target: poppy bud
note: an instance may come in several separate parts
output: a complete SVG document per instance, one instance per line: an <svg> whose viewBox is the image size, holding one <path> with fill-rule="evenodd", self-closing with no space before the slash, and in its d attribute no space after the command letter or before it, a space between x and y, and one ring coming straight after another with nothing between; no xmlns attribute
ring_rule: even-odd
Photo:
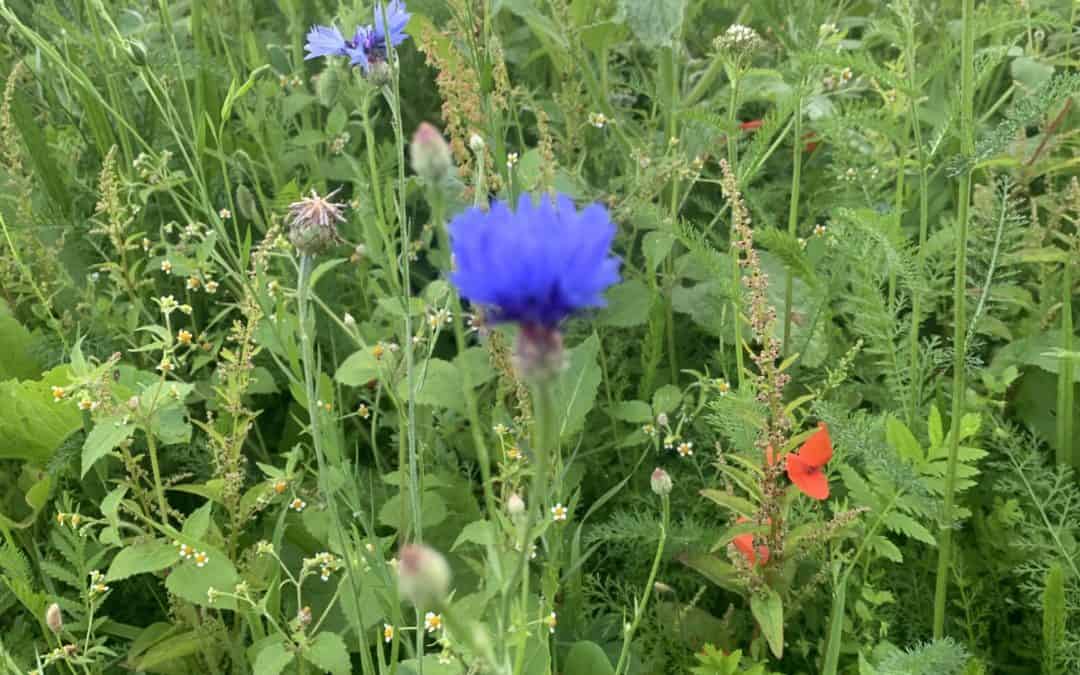
<svg viewBox="0 0 1080 675"><path fill-rule="evenodd" d="M454 165L450 147L437 129L431 124L424 122L419 126L414 134L410 147L410 160L413 171L430 184L438 184L453 170Z"/></svg>
<svg viewBox="0 0 1080 675"><path fill-rule="evenodd" d="M671 493L673 482L669 474L664 469L657 467L651 475L651 487L654 493L660 496L665 496Z"/></svg>
<svg viewBox="0 0 1080 675"><path fill-rule="evenodd" d="M507 510L511 516L516 516L522 514L525 510L526 506L523 499L518 494L514 493L507 499Z"/></svg>
<svg viewBox="0 0 1080 675"><path fill-rule="evenodd" d="M55 634L59 634L63 628L63 622L62 611L57 603L53 603L48 608L45 615L45 621L50 630Z"/></svg>
<svg viewBox="0 0 1080 675"><path fill-rule="evenodd" d="M479 154L485 149L486 145L484 139L478 134L475 133L470 136L469 145L473 152Z"/></svg>
<svg viewBox="0 0 1080 675"><path fill-rule="evenodd" d="M430 547L420 544L413 544L403 547L400 553L399 576L399 593L418 607L433 606L443 600L448 593L451 577L451 571L447 562L442 555Z"/></svg>

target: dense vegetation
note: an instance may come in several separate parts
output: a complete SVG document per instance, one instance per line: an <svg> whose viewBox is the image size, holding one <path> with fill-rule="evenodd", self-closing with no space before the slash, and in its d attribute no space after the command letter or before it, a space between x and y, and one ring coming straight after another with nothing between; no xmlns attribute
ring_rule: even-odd
<svg viewBox="0 0 1080 675"><path fill-rule="evenodd" d="M1079 2L1064 0L394 0L0 0L0 673L370 673L881 675L1080 674L1079 343L1072 311L1080 274Z"/></svg>

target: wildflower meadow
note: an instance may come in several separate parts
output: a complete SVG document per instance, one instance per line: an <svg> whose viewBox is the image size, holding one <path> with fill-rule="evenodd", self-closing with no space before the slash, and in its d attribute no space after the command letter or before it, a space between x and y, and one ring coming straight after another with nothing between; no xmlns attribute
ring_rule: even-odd
<svg viewBox="0 0 1080 675"><path fill-rule="evenodd" d="M0 0L0 675L677 675L1080 675L1080 341L1074 316L1080 276L1080 0Z"/></svg>

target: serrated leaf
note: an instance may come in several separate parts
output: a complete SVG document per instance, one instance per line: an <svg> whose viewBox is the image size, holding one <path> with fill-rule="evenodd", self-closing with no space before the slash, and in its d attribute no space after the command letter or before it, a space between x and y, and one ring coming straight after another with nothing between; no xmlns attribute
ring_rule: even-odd
<svg viewBox="0 0 1080 675"><path fill-rule="evenodd" d="M295 656L286 646L280 638L262 647L257 654L252 667L253 672L262 675L280 675L292 662Z"/></svg>
<svg viewBox="0 0 1080 675"><path fill-rule="evenodd" d="M109 581L118 581L139 574L159 571L180 562L177 547L162 541L153 541L133 545L123 549L114 557L106 576Z"/></svg>
<svg viewBox="0 0 1080 675"><path fill-rule="evenodd" d="M620 0L619 6L634 34L645 47L653 48L670 45L675 35L682 25L685 11L685 0Z"/></svg>
<svg viewBox="0 0 1080 675"><path fill-rule="evenodd" d="M321 631L303 653L303 657L324 671L328 671L334 675L350 675L352 671L351 663L348 651L344 642L338 634L328 631Z"/></svg>
<svg viewBox="0 0 1080 675"><path fill-rule="evenodd" d="M52 393L52 386L66 387L70 382L70 372L68 366L61 366L46 372L40 380L26 381L7 380L0 383L0 442L0 459L18 459L43 464L49 460L61 443L82 426L82 417L75 403L66 398L56 403Z"/></svg>
<svg viewBox="0 0 1080 675"><path fill-rule="evenodd" d="M607 306L599 312L597 320L600 324L620 328L626 328L638 326L644 324L649 314L653 292L641 280L631 279L611 288L605 295Z"/></svg>
<svg viewBox="0 0 1080 675"><path fill-rule="evenodd" d="M753 516L757 509L753 503L748 500L727 493L719 490L711 489L704 489L700 491L701 495L737 514L749 517Z"/></svg>
<svg viewBox="0 0 1080 675"><path fill-rule="evenodd" d="M602 378L600 368L597 361L600 346L598 337L594 333L582 343L571 349L567 359L568 367L560 373L555 385L555 404L560 414L560 437L564 438L575 435L583 428L585 419L594 406L598 388Z"/></svg>
<svg viewBox="0 0 1080 675"><path fill-rule="evenodd" d="M650 405L642 401L632 400L618 402L610 411L611 415L616 419L632 423L643 424L651 422L653 419L652 409Z"/></svg>
<svg viewBox="0 0 1080 675"><path fill-rule="evenodd" d="M931 546L936 546L936 540L932 533L923 525L911 517L898 511L892 511L884 517L884 524L892 531L917 540Z"/></svg>
<svg viewBox="0 0 1080 675"><path fill-rule="evenodd" d="M671 413L677 408L682 399L682 392L677 386L671 385L665 385L657 390L653 396L652 406L654 414L658 415L662 413Z"/></svg>
<svg viewBox="0 0 1080 675"><path fill-rule="evenodd" d="M751 610L774 656L780 659L783 655L784 640L783 633L783 607L781 598L772 588L765 586L762 592L753 593L750 600Z"/></svg>
<svg viewBox="0 0 1080 675"><path fill-rule="evenodd" d="M462 545L466 543L473 543L485 547L494 544L496 540L494 530L491 522L484 520L470 523L464 527L451 548L451 551L455 551Z"/></svg>
<svg viewBox="0 0 1080 675"><path fill-rule="evenodd" d="M132 423L123 423L120 418L114 417L100 419L87 436L83 446L82 457L82 469L81 476L85 477L94 464L114 450L123 442L130 438L136 429Z"/></svg>
<svg viewBox="0 0 1080 675"><path fill-rule="evenodd" d="M166 588L175 595L198 606L235 610L237 605L233 598L217 595L211 604L208 592L213 589L231 593L240 579L235 567L222 551L209 547L200 548L209 556L204 567L199 568L193 560L187 560L177 566L166 578Z"/></svg>

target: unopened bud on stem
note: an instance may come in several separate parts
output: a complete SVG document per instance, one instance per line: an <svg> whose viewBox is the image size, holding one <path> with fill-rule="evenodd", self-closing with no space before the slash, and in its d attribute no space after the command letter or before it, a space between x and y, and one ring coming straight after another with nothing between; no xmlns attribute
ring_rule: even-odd
<svg viewBox="0 0 1080 675"><path fill-rule="evenodd" d="M425 121L417 129L413 137L410 147L410 161L414 172L430 184L438 184L453 170L454 165L450 147L437 129Z"/></svg>
<svg viewBox="0 0 1080 675"><path fill-rule="evenodd" d="M416 607L433 607L444 600L449 590L451 571L445 558L435 550L422 544L411 544L402 548L400 554L399 577L399 590L401 595L409 600Z"/></svg>

